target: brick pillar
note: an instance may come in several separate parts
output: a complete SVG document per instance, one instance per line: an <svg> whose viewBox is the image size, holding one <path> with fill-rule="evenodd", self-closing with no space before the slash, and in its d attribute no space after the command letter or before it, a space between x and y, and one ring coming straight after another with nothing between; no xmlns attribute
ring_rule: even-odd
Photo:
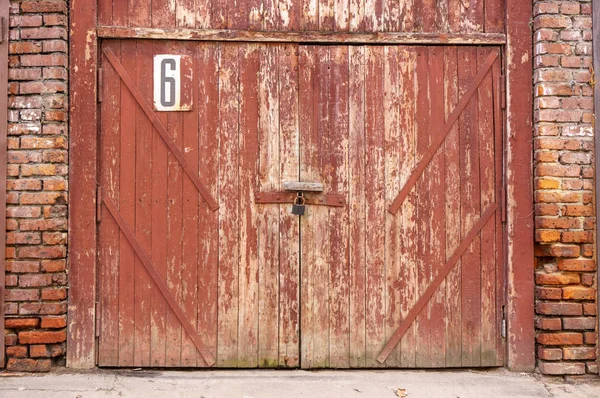
<svg viewBox="0 0 600 398"><path fill-rule="evenodd" d="M50 0L36 1L11 1L9 59L9 106L8 146L6 285L6 323L5 327L7 363L8 370L31 371L48 371L53 362L64 363L66 336L66 307L67 285L66 262L67 219L68 131L67 127L68 31L67 0Z"/></svg>
<svg viewBox="0 0 600 398"><path fill-rule="evenodd" d="M543 374L569 374L598 373L596 358L597 330L595 235L593 162L594 148L592 121L593 117L593 89L591 85L592 37L591 0L552 1L534 1L534 131L536 258L536 318L538 367Z"/></svg>

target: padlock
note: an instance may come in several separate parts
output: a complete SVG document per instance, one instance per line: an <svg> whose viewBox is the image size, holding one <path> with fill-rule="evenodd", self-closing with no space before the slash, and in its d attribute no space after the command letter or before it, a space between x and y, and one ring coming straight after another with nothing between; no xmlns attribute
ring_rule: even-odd
<svg viewBox="0 0 600 398"><path fill-rule="evenodd" d="M292 210L292 214L301 216L305 214L305 199L300 193L296 198L293 205Z"/></svg>

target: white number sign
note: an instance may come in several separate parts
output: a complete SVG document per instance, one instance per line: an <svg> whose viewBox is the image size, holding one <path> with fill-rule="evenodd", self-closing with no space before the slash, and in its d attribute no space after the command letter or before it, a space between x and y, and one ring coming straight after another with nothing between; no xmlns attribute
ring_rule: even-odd
<svg viewBox="0 0 600 398"><path fill-rule="evenodd" d="M183 111L191 109L191 102L186 90L191 84L191 60L189 56L175 55L154 55L154 106L157 111ZM185 79L184 84L184 90L182 90L182 78Z"/></svg>

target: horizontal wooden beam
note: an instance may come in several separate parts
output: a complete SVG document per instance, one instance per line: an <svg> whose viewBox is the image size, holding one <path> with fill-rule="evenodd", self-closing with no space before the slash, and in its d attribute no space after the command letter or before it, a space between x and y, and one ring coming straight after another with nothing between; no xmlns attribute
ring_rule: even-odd
<svg viewBox="0 0 600 398"><path fill-rule="evenodd" d="M308 43L337 43L360 44L443 44L466 45L502 45L506 43L506 35L501 33L467 33L463 34L449 33L410 33L388 32L365 33L301 31L289 32L273 32L257 31L223 30L174 29L117 27L113 26L99 26L96 31L99 38L134 39L192 40L201 41L277 42Z"/></svg>

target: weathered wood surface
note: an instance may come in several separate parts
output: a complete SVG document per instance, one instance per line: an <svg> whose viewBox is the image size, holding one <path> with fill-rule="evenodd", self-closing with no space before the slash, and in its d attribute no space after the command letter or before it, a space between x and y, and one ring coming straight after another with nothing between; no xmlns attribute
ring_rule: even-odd
<svg viewBox="0 0 600 398"><path fill-rule="evenodd" d="M495 366L503 364L503 341L499 336L502 272L502 223L496 208L500 204L501 160L499 70L498 48L403 46L309 46L293 44L228 43L112 40L104 44L132 78L127 83L104 57L104 100L101 106L101 186L120 214L122 225L129 225L140 247L134 248L105 208L100 225L99 269L102 316L99 352L101 366L203 367L211 364L211 356L219 367L424 367ZM160 53L188 54L194 61L194 107L191 112L160 112L152 122L135 97L151 99L152 55ZM300 218L289 213L296 193L283 191L288 181L322 181L323 193L307 193L307 214ZM393 215L387 209L417 169L420 173ZM220 207L214 213L189 174L194 173ZM150 261L164 282L162 295L144 265ZM207 347L204 353L197 352L198 340ZM180 156L192 170L184 170Z"/></svg>
<svg viewBox="0 0 600 398"><path fill-rule="evenodd" d="M99 38L176 40L236 42L315 43L379 44L443 44L466 45L500 45L506 43L506 35L502 33L478 32L456 33L428 33L418 32L414 33L396 32L340 32L306 31L273 32L263 31L240 31L224 29L205 29L201 30L184 28L170 29L135 27L101 26L97 28Z"/></svg>
<svg viewBox="0 0 600 398"><path fill-rule="evenodd" d="M237 1L181 0L155 0L129 1L129 8L125 1L98 0L98 21L100 25L110 25L126 27L139 26L166 28L225 29L264 31L390 32L502 32L504 28L504 0L298 0L241 0Z"/></svg>

